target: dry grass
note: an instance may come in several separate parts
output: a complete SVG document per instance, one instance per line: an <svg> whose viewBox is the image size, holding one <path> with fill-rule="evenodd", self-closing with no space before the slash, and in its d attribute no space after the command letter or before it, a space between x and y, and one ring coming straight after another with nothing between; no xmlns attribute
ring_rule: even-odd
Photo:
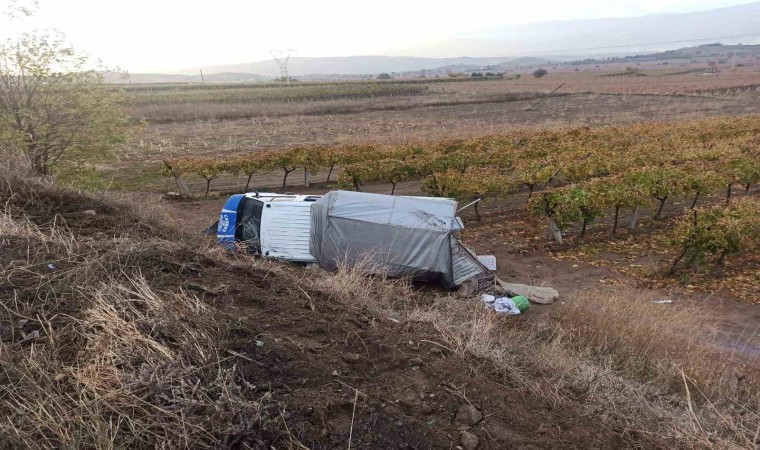
<svg viewBox="0 0 760 450"><path fill-rule="evenodd" d="M46 186L3 173L0 183L0 195L5 205L0 216L0 288L4 297L0 314L0 390L0 448L191 448L233 445L255 441L268 426L268 398L247 381L224 346L228 318L187 292L161 289L156 284L156 267L151 255L186 252L183 242L170 243L157 237L155 220L137 207L127 208L119 220L99 222L104 228L89 236L70 229L58 214L45 221L38 213L46 208L45 199L55 208L57 200L49 198ZM68 196L59 192L59 200Z"/></svg>
<svg viewBox="0 0 760 450"><path fill-rule="evenodd" d="M473 356L487 361L506 377L507 383L543 398L552 405L578 414L598 416L635 442L645 442L647 446L694 448L755 448L760 424L760 362L757 357L733 353L721 347L708 330L712 321L708 311L693 307L653 304L651 293L629 290L612 294L594 291L584 292L568 300L565 306L558 305L558 317L530 322L526 318L504 317L483 308L478 299L465 299L451 295L437 295L433 298L416 292L404 280L388 280L366 275L363 269L342 267L333 277L313 279L322 288L347 304L380 317L393 317L412 326L417 323L433 327L446 345L464 358Z"/></svg>

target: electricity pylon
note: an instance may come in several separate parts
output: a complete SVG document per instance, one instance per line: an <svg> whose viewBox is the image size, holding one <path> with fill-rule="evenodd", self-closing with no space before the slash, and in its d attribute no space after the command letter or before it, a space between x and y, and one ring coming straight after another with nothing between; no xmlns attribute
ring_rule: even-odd
<svg viewBox="0 0 760 450"><path fill-rule="evenodd" d="M280 73L280 80L283 81L292 81L288 74L288 65L291 54L296 50L290 49L285 49L287 50L269 51L275 61L279 65Z"/></svg>

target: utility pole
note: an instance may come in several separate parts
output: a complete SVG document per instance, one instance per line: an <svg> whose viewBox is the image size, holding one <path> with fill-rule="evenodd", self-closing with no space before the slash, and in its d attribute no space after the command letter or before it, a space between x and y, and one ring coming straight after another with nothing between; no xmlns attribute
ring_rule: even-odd
<svg viewBox="0 0 760 450"><path fill-rule="evenodd" d="M202 82L202 84L205 84L205 80L202 69L200 69L200 74Z"/></svg>

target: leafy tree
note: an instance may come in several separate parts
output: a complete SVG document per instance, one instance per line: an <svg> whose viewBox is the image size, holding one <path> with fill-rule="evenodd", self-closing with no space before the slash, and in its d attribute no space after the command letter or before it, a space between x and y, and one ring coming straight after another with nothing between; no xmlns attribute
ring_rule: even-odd
<svg viewBox="0 0 760 450"><path fill-rule="evenodd" d="M282 190L285 191L288 175L300 167L304 167L304 163L301 152L301 149L293 149L295 150L281 151L273 151L261 152L262 168L269 170L280 168L279 169L283 170Z"/></svg>
<svg viewBox="0 0 760 450"><path fill-rule="evenodd" d="M342 166L337 180L340 187L352 187L356 192L361 191L361 184L372 177L373 168L367 162L356 162L358 163L353 163Z"/></svg>
<svg viewBox="0 0 760 450"><path fill-rule="evenodd" d="M572 204L572 206L578 209L578 214L582 220L581 239L585 236L588 226L596 221L596 219L603 215L604 206L601 200L602 198L597 192L588 190L581 187L572 187L568 193L568 199Z"/></svg>
<svg viewBox="0 0 760 450"><path fill-rule="evenodd" d="M538 69L533 72L533 76L536 78L541 78L547 75L548 73L549 72L545 69L542 68Z"/></svg>
<svg viewBox="0 0 760 450"><path fill-rule="evenodd" d="M751 185L760 182L760 155L750 155L746 156L735 158L728 162L728 169L731 179L731 185L734 182L739 182L744 186L745 194L749 192ZM729 190L731 186L729 183Z"/></svg>
<svg viewBox="0 0 760 450"><path fill-rule="evenodd" d="M343 149L335 148L324 148L320 150L321 154L321 158L325 166L329 169L326 181L329 183L333 172L336 166L346 162L347 158L347 153Z"/></svg>
<svg viewBox="0 0 760 450"><path fill-rule="evenodd" d="M533 197L529 199L529 211L532 216L537 217L545 217L549 219L550 226L553 235L558 244L562 245L562 232L566 230L572 223L581 219L579 210L575 208L569 198L567 189L557 190L545 192L540 196Z"/></svg>
<svg viewBox="0 0 760 450"><path fill-rule="evenodd" d="M118 105L121 96L118 90L106 86L101 76L89 68L91 63L66 44L61 36L49 33L26 34L17 39L9 39L0 43L0 146L23 154L35 172L42 175L49 175L54 167L64 161L84 160L109 153L112 145L121 139L124 120Z"/></svg>
<svg viewBox="0 0 760 450"><path fill-rule="evenodd" d="M547 216L560 231L566 230L573 222L582 221L581 238L585 236L588 226L603 214L604 205L597 192L578 186L571 186L546 192L540 198L532 199L530 203L531 213L535 216Z"/></svg>
<svg viewBox="0 0 760 450"><path fill-rule="evenodd" d="M544 161L532 162L530 161L517 169L518 173L518 177L521 184L528 188L528 200L529 202L536 187L542 184L549 184L558 174L560 169L553 166Z"/></svg>
<svg viewBox="0 0 760 450"><path fill-rule="evenodd" d="M499 195L511 190L513 186L509 179L501 174L498 169L486 168L471 168L463 172L452 169L442 173L436 173L423 180L422 189L428 195L453 198L462 201L471 201L491 195ZM480 220L480 215L478 209L478 203L475 203L474 209L477 219Z"/></svg>
<svg viewBox="0 0 760 450"><path fill-rule="evenodd" d="M394 195L396 186L399 182L407 181L413 178L416 174L414 169L401 160L393 159L385 159L375 163L375 166L378 173L378 179L385 182L392 184L390 195Z"/></svg>
<svg viewBox="0 0 760 450"><path fill-rule="evenodd" d="M393 78L390 74L386 73L379 73L376 78L379 80L389 80Z"/></svg>

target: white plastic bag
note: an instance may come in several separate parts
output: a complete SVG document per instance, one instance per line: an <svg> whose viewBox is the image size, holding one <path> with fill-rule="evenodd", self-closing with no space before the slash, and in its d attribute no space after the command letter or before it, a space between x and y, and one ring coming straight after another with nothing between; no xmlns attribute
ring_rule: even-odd
<svg viewBox="0 0 760 450"><path fill-rule="evenodd" d="M513 315L520 315L521 313L514 301L507 297L503 297L495 299L494 304L494 309L496 312L508 314Z"/></svg>

